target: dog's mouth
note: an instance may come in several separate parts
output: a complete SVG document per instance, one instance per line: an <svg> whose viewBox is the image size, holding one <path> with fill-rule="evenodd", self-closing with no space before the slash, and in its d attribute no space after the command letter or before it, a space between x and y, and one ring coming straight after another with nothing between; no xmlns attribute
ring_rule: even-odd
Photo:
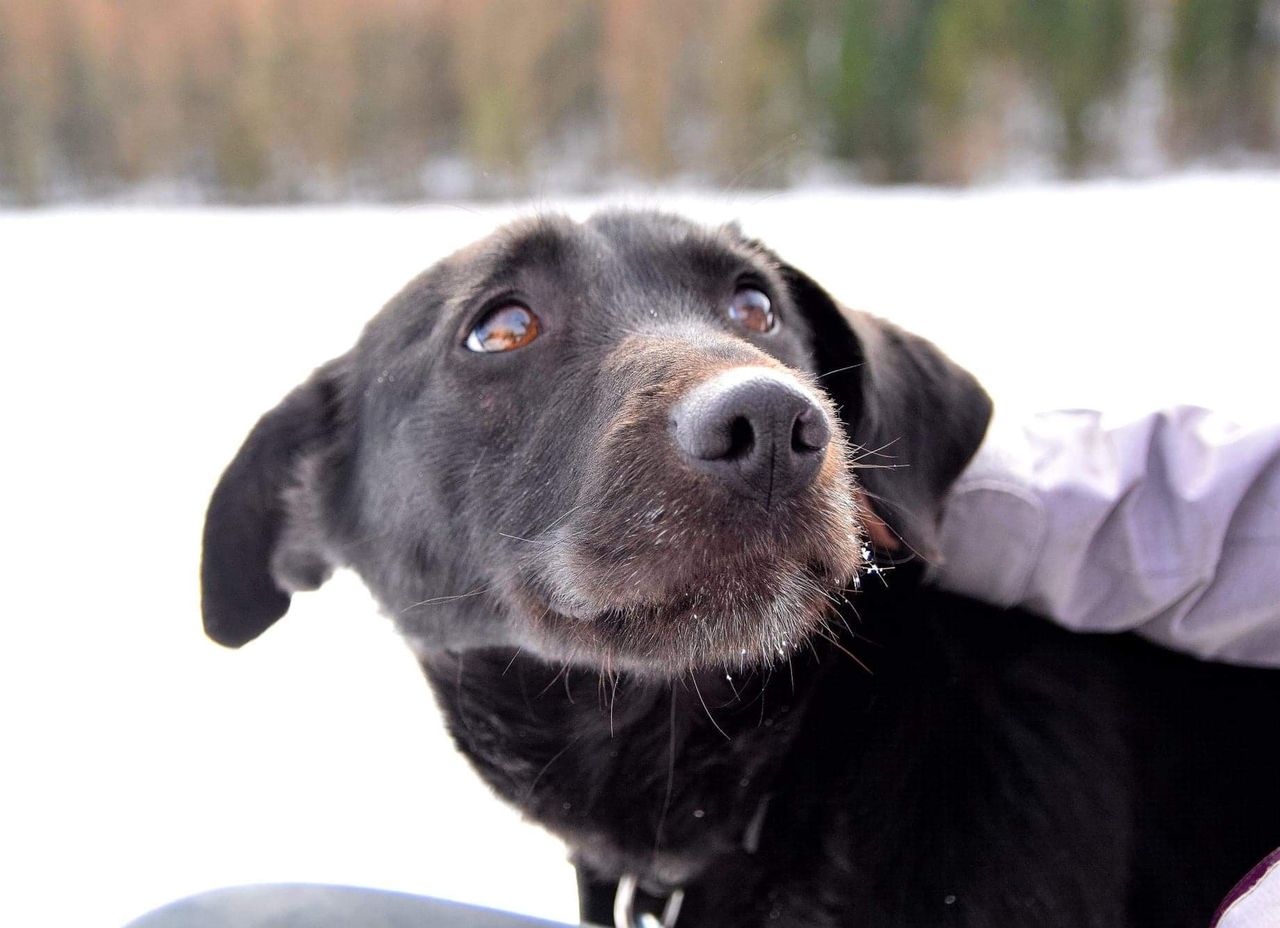
<svg viewBox="0 0 1280 928"><path fill-rule="evenodd" d="M579 569L566 572L581 583L556 582L555 572L536 574L522 581L515 596L535 649L574 663L659 677L715 668L732 669L769 664L784 660L816 634L823 633L829 618L843 601L863 562L862 532L842 521L843 535L826 526L801 533L780 552L766 544L725 556L708 556L705 547L679 552L667 550L653 560L629 554L619 558L625 569L600 573L599 556L585 557L582 547L571 547L565 555Z"/></svg>

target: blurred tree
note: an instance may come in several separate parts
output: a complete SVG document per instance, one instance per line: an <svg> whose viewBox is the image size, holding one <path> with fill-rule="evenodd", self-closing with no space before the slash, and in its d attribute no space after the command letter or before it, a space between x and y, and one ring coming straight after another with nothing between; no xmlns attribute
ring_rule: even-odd
<svg viewBox="0 0 1280 928"><path fill-rule="evenodd" d="M1003 124L1010 102L1007 95L1023 83L1011 30L1014 8L1010 0L938 0L933 9L923 60L923 98L922 177L927 180L954 183L969 182L988 173L1007 152L1008 141L1003 135Z"/></svg>
<svg viewBox="0 0 1280 928"><path fill-rule="evenodd" d="M937 0L844 0L840 33L839 66L828 94L832 126L831 150L837 158L858 162L869 180L896 181L917 179L921 173L919 140L921 88L925 53L930 36L930 22Z"/></svg>
<svg viewBox="0 0 1280 928"><path fill-rule="evenodd" d="M1170 145L1179 157L1203 157L1226 146L1259 152L1274 152L1280 143L1280 3L1263 0L1181 0L1175 6L1175 33L1169 52L1169 69L1175 91Z"/></svg>
<svg viewBox="0 0 1280 928"><path fill-rule="evenodd" d="M273 176L272 153L272 125L288 127L291 114L286 103L282 106L272 99L272 75L270 70L272 41L271 27L265 17L238 16L226 19L224 29L225 63L217 78L218 89L203 101L212 108L214 121L213 162L216 184L232 202L254 202L269 198L282 198L286 192L284 178Z"/></svg>
<svg viewBox="0 0 1280 928"><path fill-rule="evenodd" d="M611 138L611 157L627 169L654 179L675 170L673 128L678 71L687 37L697 26L697 15L706 4L665 2L661 0L615 0L605 5L600 65L605 83L609 115L606 130Z"/></svg>
<svg viewBox="0 0 1280 928"><path fill-rule="evenodd" d="M389 9L374 9L357 30L352 59L356 77L351 127L356 190L363 195L404 199L422 195L422 169L427 160L459 150L462 106L455 83L447 77L456 66L453 58L455 51L440 9L419 7L411 29Z"/></svg>
<svg viewBox="0 0 1280 928"><path fill-rule="evenodd" d="M88 37L87 31L95 25L94 20L76 19L64 13L59 22L62 46L60 83L50 128L53 149L57 152L64 181L80 194L92 196L110 192L118 176L116 153L116 124L108 70L100 50Z"/></svg>
<svg viewBox="0 0 1280 928"><path fill-rule="evenodd" d="M1072 176L1080 175L1088 164L1092 145L1089 121L1090 109L1119 89L1129 60L1131 31L1130 8L1132 0L1035 0L1017 4L1014 34L1020 59L1046 87L1062 124L1063 138L1059 155L1065 171ZM1236 0L1217 0L1229 4Z"/></svg>
<svg viewBox="0 0 1280 928"><path fill-rule="evenodd" d="M269 197L270 161L263 137L260 121L255 117L252 102L241 100L230 107L224 114L215 139L213 158L217 184L223 196L233 202L255 202Z"/></svg>
<svg viewBox="0 0 1280 928"><path fill-rule="evenodd" d="M479 171L482 187L492 192L510 192L510 181L525 179L532 155L543 153L564 135L576 107L590 107L596 29L594 5L585 0L566 0L553 4L531 4L514 0L496 0L483 4L459 4L451 9L451 37L456 49L452 75L459 89L462 147Z"/></svg>
<svg viewBox="0 0 1280 928"><path fill-rule="evenodd" d="M1022 163L1071 176L1113 168L1131 127L1120 117L1137 73L1156 74L1145 138L1174 159L1228 159L1238 150L1280 165L1280 0L555 0L0 0L0 202L25 203L136 192L240 202L502 195L591 188L626 178L682 178L734 186L785 185L815 167L851 168L862 180L964 183L1004 176Z"/></svg>
<svg viewBox="0 0 1280 928"><path fill-rule="evenodd" d="M717 182L731 187L785 185L791 165L803 152L808 140L804 135L806 119L802 61L797 62L795 35L791 31L798 19L788 12L801 5L765 0L741 0L733 5L715 5L696 82L706 87L705 111L711 114L711 131L703 141L708 149L700 156Z"/></svg>
<svg viewBox="0 0 1280 928"><path fill-rule="evenodd" d="M40 92L31 85L36 75L26 68L16 36L20 29L17 11L0 6L0 204L11 202L26 206L35 205L45 198L47 180L44 166L40 122L44 109Z"/></svg>

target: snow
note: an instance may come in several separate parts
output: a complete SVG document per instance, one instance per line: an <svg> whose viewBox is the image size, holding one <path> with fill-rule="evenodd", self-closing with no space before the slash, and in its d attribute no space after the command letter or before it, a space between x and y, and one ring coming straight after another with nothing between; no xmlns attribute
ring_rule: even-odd
<svg viewBox="0 0 1280 928"><path fill-rule="evenodd" d="M243 651L227 652L204 639L199 627L197 570L203 506L218 475L252 422L314 366L345 349L377 306L422 267L517 212L558 206L586 215L593 202L525 206L161 211L62 210L0 214L0 286L6 431L3 496L6 632L0 660L0 867L0 923L113 927L174 897L232 883L302 880L378 886L463 900L568 921L576 917L572 874L561 846L492 798L449 745L416 664L354 578L343 573L319 593L298 596L287 619ZM712 222L736 218L847 301L929 335L985 381L1007 418L1054 406L1097 407L1121 417L1177 402L1207 403L1248 422L1276 416L1280 320L1280 175L1272 172L970 191L825 189L795 192L625 196L630 205L668 206Z"/></svg>

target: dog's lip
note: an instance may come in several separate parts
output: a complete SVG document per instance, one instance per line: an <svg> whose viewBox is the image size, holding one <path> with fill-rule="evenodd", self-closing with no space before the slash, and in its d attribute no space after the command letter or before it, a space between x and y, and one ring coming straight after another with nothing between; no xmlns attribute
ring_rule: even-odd
<svg viewBox="0 0 1280 928"><path fill-rule="evenodd" d="M526 595L534 600L539 611L580 623L593 623L612 618L624 618L657 610L697 617L697 609L715 610L715 605L699 606L698 595L688 590L674 590L660 597L612 601L594 601L571 590L554 589L548 584L536 581L523 583ZM842 589L850 583L861 565L851 573L824 561L812 560L795 566L796 571L804 574L829 590Z"/></svg>
<svg viewBox="0 0 1280 928"><path fill-rule="evenodd" d="M548 597L547 607L559 615L579 621L587 622L596 619L609 610L609 608L602 609L581 600L569 599L561 595Z"/></svg>
<svg viewBox="0 0 1280 928"><path fill-rule="evenodd" d="M631 669L645 674L769 663L787 657L823 628L825 613L835 604L847 579L837 564L798 561L793 564L794 574L767 593L733 601L738 591L724 589L677 593L654 600L619 603L586 603L585 597L557 596L527 576L511 593L526 626L530 648L600 666Z"/></svg>

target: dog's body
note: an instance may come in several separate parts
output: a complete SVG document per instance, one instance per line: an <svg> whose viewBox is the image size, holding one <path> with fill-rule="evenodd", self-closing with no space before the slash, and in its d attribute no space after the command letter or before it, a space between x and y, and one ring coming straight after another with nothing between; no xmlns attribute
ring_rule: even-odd
<svg viewBox="0 0 1280 928"><path fill-rule="evenodd" d="M865 540L931 555L940 501L980 440L990 408L978 385L926 343L877 320L843 311L808 277L732 229L707 232L666 216L609 213L582 227L554 218L506 231L439 264L392 301L349 355L327 365L259 423L216 491L205 532L205 627L222 643L243 644L286 611L289 591L317 586L338 563L355 567L417 650L460 747L497 792L567 840L582 874L584 916L606 922L616 881L627 873L658 898L683 889L688 925L1203 925L1233 880L1280 841L1280 750L1272 733L1280 713L1280 674L1216 667L1161 653L1133 639L1069 635L1025 614L1005 613L927 589L911 564L844 597L870 556ZM866 468L866 453L889 446L896 468Z"/></svg>
<svg viewBox="0 0 1280 928"><path fill-rule="evenodd" d="M863 653L872 676L824 640L766 680L708 675L674 684L600 681L593 671L564 671L499 651L440 657L425 665L457 741L498 793L568 840L581 870L585 919L607 924L618 873L639 872L653 890L685 888L684 918L691 925L1204 926L1232 883L1275 845L1280 822L1276 785L1280 754L1271 736L1280 702L1274 673L1212 666L1161 651L1132 637L1086 636L1060 631L1035 618L929 591L896 576L888 588L857 600Z"/></svg>

